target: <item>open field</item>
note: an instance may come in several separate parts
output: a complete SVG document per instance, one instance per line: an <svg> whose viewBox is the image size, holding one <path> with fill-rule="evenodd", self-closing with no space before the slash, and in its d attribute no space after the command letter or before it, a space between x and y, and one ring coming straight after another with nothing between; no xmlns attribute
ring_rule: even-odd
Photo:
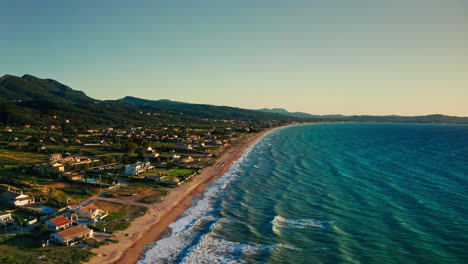
<svg viewBox="0 0 468 264"><path fill-rule="evenodd" d="M24 152L5 149L0 149L0 164L22 164L27 163L44 162L46 161L48 156L45 154L38 153Z"/></svg>
<svg viewBox="0 0 468 264"><path fill-rule="evenodd" d="M109 212L109 215L104 219L108 221L98 225L95 227L101 230L105 228L107 232L113 232L121 230L124 230L129 227L132 220L143 215L147 212L148 208L143 206L133 205L126 204L101 200L95 200L94 204L101 209Z"/></svg>
<svg viewBox="0 0 468 264"><path fill-rule="evenodd" d="M35 237L25 235L23 236L15 237L1 244L0 245L0 250L1 254L0 259L0 263L5 264L21 264L26 263L30 264L34 263L49 264L60 264L64 263L73 264L78 264L89 259L94 253L74 247L52 246L44 248L40 247L40 240Z"/></svg>
<svg viewBox="0 0 468 264"><path fill-rule="evenodd" d="M130 183L128 186L120 188L112 192L108 193L108 197L115 198L119 198L132 201L138 201L146 203L153 203L158 201L162 199L167 193L166 189L157 184L147 183Z"/></svg>

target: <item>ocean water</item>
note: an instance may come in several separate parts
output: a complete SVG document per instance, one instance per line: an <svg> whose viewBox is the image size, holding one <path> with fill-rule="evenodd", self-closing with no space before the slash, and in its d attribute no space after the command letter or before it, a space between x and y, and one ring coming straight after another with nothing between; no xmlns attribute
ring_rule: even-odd
<svg viewBox="0 0 468 264"><path fill-rule="evenodd" d="M144 257L138 264L161 263L385 263L468 263L468 125L418 124L371 124L341 123L304 125L282 128L269 133L248 149L227 173L208 186L206 192L195 199L194 205L173 224L169 235L153 244L149 245Z"/></svg>

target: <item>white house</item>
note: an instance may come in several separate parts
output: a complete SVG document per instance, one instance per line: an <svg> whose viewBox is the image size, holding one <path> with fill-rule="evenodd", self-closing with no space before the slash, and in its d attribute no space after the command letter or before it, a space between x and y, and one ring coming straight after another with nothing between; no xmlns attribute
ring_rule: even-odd
<svg viewBox="0 0 468 264"><path fill-rule="evenodd" d="M35 199L32 197L28 195L23 194L22 190L20 193L19 193L12 191L7 191L2 194L2 198L7 201L10 205L17 206L22 206L35 203Z"/></svg>
<svg viewBox="0 0 468 264"><path fill-rule="evenodd" d="M89 220L100 220L107 216L109 212L100 209L96 206L94 204L90 204L88 205L83 207L76 210L75 212L78 216L80 219Z"/></svg>
<svg viewBox="0 0 468 264"><path fill-rule="evenodd" d="M71 228L64 230L60 232L51 234L50 239L53 242L67 245L72 245L85 239L93 237L93 230L89 229L82 225L78 225Z"/></svg>
<svg viewBox="0 0 468 264"><path fill-rule="evenodd" d="M154 169L154 166L151 165L150 162L137 162L137 163L130 165L126 165L125 168L125 174L128 175L138 175L140 174L148 171Z"/></svg>
<svg viewBox="0 0 468 264"><path fill-rule="evenodd" d="M11 213L7 213L7 212L0 211L0 225L5 225L9 222L13 220L11 216Z"/></svg>
<svg viewBox="0 0 468 264"><path fill-rule="evenodd" d="M46 224L49 230L54 231L58 231L66 229L71 227L73 222L74 221L72 221L68 219L63 216L59 216L59 217L54 218L47 221L46 220Z"/></svg>

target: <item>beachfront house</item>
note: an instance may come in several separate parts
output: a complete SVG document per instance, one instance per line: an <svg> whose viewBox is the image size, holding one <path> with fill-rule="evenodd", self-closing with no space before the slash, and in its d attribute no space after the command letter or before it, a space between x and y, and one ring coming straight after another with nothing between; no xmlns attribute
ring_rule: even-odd
<svg viewBox="0 0 468 264"><path fill-rule="evenodd" d="M64 230L60 232L51 234L50 239L53 242L66 245L68 246L80 242L85 239L93 237L93 230L89 229L82 225L78 225L71 228Z"/></svg>
<svg viewBox="0 0 468 264"><path fill-rule="evenodd" d="M79 218L88 221L94 221L101 220L107 216L109 212L100 209L96 206L94 204L90 204L88 205L83 207L76 210L75 212L78 216Z"/></svg>
<svg viewBox="0 0 468 264"><path fill-rule="evenodd" d="M72 225L73 221L70 220L63 216L59 216L59 217L54 218L47 221L46 220L46 224L49 230L54 231L58 231L70 228Z"/></svg>
<svg viewBox="0 0 468 264"><path fill-rule="evenodd" d="M4 201L5 199L7 203L13 206L17 206L18 207L27 205L35 203L35 199L32 197L23 193L22 191L18 193L19 192L9 191L11 190L4 192L1 196Z"/></svg>

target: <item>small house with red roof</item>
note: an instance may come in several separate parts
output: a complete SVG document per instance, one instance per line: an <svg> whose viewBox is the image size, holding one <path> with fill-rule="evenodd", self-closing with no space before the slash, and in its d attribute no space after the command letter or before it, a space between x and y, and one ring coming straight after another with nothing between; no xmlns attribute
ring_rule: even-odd
<svg viewBox="0 0 468 264"><path fill-rule="evenodd" d="M72 245L85 239L93 237L93 230L89 229L82 225L78 225L71 228L64 230L60 232L51 234L50 239L53 242L66 245Z"/></svg>
<svg viewBox="0 0 468 264"><path fill-rule="evenodd" d="M58 153L53 153L55 154L50 154L49 157L49 161L54 162L60 162L62 159L62 154Z"/></svg>
<svg viewBox="0 0 468 264"><path fill-rule="evenodd" d="M66 229L71 227L73 222L73 221L70 220L63 216L59 216L59 217L54 218L47 221L46 220L46 224L49 230L54 231L58 231Z"/></svg>

